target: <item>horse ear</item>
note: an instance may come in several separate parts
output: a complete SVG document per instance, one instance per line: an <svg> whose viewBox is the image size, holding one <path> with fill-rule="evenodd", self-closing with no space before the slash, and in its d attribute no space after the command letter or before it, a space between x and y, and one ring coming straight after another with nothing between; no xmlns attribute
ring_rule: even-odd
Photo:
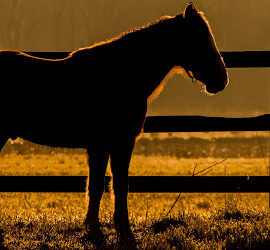
<svg viewBox="0 0 270 250"><path fill-rule="evenodd" d="M197 14L197 12L198 12L196 8L192 2L190 2L186 7L184 11L183 16L185 18L189 18Z"/></svg>

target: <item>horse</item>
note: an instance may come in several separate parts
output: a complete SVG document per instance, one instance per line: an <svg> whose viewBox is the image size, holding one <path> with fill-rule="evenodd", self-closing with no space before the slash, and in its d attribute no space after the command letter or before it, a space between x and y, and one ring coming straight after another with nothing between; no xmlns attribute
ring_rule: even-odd
<svg viewBox="0 0 270 250"><path fill-rule="evenodd" d="M19 137L35 143L55 147L86 148L88 156L89 174L87 184L88 209L84 223L88 230L100 230L99 213L100 201L104 191L104 179L109 157L113 178L113 187L115 199L114 224L116 231L121 235L131 235L127 204L128 188L128 172L130 160L135 142L143 130L148 104L162 89L167 78L174 73L182 73L201 85L204 91L209 94L214 94L223 90L228 83L228 76L224 62L217 48L212 31L207 20L202 12L198 11L192 2L185 7L184 12L173 16L165 16L143 27L137 28L106 41L73 51L67 57L59 59L49 59L36 57L16 50L0 50L0 69L2 78L0 103L1 107L0 149L4 146L7 140Z"/></svg>

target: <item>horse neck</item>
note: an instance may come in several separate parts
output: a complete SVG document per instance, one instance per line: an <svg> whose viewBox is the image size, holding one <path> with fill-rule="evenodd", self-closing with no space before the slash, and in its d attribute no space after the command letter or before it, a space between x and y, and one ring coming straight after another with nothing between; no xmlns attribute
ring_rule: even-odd
<svg viewBox="0 0 270 250"><path fill-rule="evenodd" d="M152 29L147 30L147 28L143 31L144 40L139 36L134 36L134 40L139 39L136 41L137 47L136 54L139 58L143 58L143 61L140 61L140 69L141 74L140 79L141 88L140 92L145 96L143 97L148 99L154 92L160 92L164 84L169 77L165 77L172 74L167 74L176 66L180 66L184 64L185 56L185 52L184 39L179 39L179 33L181 34L184 28L182 15L180 15L167 20L166 20L161 24L157 23L155 27L151 27ZM174 33L178 33L177 39L177 43L174 41L173 36ZM174 25L177 21L177 26Z"/></svg>

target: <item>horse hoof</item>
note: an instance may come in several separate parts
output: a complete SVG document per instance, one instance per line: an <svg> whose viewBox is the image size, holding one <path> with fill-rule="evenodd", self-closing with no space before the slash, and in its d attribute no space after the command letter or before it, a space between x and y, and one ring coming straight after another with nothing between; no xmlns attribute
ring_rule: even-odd
<svg viewBox="0 0 270 250"><path fill-rule="evenodd" d="M100 229L100 225L99 221L92 221L88 219L85 219L84 223L83 223L85 227L86 230L88 231L97 232L101 231Z"/></svg>
<svg viewBox="0 0 270 250"><path fill-rule="evenodd" d="M125 238L132 237L133 235L129 225L129 223L121 224L123 223L117 224L119 223L115 223L115 229L120 236Z"/></svg>
<svg viewBox="0 0 270 250"><path fill-rule="evenodd" d="M96 245L102 245L104 242L104 235L100 228L94 228L90 227L92 228L87 229L86 235L85 233L81 238L82 241L85 242L91 242Z"/></svg>
<svg viewBox="0 0 270 250"><path fill-rule="evenodd" d="M128 239L133 239L134 237L132 232L130 228L124 228L118 231L118 232L121 238Z"/></svg>
<svg viewBox="0 0 270 250"><path fill-rule="evenodd" d="M130 228L122 229L119 231L118 232L120 242L121 246L123 243L123 249L125 249L127 245L128 247L128 249L138 249L137 246L137 242Z"/></svg>

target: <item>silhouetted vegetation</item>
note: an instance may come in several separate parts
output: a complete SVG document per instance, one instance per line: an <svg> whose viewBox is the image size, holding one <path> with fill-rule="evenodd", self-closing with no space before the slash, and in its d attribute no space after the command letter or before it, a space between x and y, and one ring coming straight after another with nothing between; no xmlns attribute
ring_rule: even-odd
<svg viewBox="0 0 270 250"><path fill-rule="evenodd" d="M151 140L146 138L143 138L138 142L134 151L135 154L152 155L166 155L179 157L184 158L216 157L221 158L232 158L243 157L247 158L254 157L262 157L261 146L264 153L268 153L268 147L269 139L265 137L260 139L260 141L255 137L250 138L215 138L210 140L199 138L191 138L187 139L177 138L169 138L163 139L155 138Z"/></svg>
<svg viewBox="0 0 270 250"><path fill-rule="evenodd" d="M134 154L147 156L151 155L174 156L180 158L198 158L203 157L226 158L237 158L241 157L246 158L254 158L267 157L269 150L269 138L260 136L259 141L257 137L223 138L219 138L205 139L192 137L187 139L176 137L170 137L163 139L156 137L152 138L141 138L137 143L134 149ZM42 146L26 141L22 141L15 143L8 142L3 149L1 154L7 154L11 153L22 154L53 154L58 153L73 154L84 153L86 152L82 149L52 148L53 147Z"/></svg>

